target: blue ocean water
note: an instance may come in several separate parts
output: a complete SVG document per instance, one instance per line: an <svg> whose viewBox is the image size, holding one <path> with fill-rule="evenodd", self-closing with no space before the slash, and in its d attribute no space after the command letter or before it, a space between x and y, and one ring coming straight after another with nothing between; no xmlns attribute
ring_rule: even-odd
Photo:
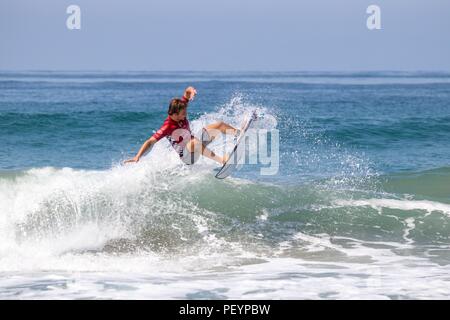
<svg viewBox="0 0 450 320"><path fill-rule="evenodd" d="M450 73L362 72L358 73L264 72L43 72L0 72L0 251L0 297L136 298L448 298L448 266L450 262ZM245 113L256 108L273 120L259 122L260 129L279 130L280 165L276 175L260 176L260 165L247 165L224 181L214 180L214 164L205 160L192 168L184 167L164 141L136 165L120 166L121 161L135 155L144 141L163 123L171 97L180 97L187 86L195 86L199 96L189 105L189 118L195 130L218 119L238 125ZM245 277L248 287L238 285ZM330 286L322 287L323 276ZM47 284L42 291L36 282ZM265 281L269 275L275 279L269 283Z"/></svg>

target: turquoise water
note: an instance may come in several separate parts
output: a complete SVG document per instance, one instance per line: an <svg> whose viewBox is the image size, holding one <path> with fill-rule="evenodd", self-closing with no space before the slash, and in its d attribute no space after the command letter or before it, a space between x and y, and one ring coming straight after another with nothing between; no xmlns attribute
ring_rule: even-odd
<svg viewBox="0 0 450 320"><path fill-rule="evenodd" d="M450 73L316 73L88 72L0 72L0 273L0 297L5 298L258 298L270 299L287 298L377 298L448 298L448 266L450 262ZM189 108L189 118L195 131L212 121L223 120L237 126L248 112L256 107L265 117L258 122L258 129L280 130L280 167L276 175L260 176L261 165L247 165L223 182L214 178L215 163L204 160L192 168L184 167L166 142L160 142L151 153L136 165L120 166L121 161L134 155L142 144L165 119L170 98L181 95L187 85L196 86L199 95Z"/></svg>

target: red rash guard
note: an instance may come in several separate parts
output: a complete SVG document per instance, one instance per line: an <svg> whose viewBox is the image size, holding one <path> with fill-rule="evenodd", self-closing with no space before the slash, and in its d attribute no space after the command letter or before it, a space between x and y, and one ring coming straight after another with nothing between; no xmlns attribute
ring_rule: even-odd
<svg viewBox="0 0 450 320"><path fill-rule="evenodd" d="M173 148L176 150L180 157L183 156L183 150L187 143L191 138L192 136L188 120L187 119L177 122L173 120L168 116L161 127L152 137L158 141L164 137L168 139ZM190 102L183 96L181 100L186 103Z"/></svg>

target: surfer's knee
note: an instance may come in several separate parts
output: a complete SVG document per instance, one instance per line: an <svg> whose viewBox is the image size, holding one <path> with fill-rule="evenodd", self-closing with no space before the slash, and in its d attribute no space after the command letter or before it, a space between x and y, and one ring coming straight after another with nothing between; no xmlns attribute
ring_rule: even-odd
<svg viewBox="0 0 450 320"><path fill-rule="evenodd" d="M215 122L206 126L205 129L209 130L213 129L218 130L222 128L224 125L225 127L225 122L221 121L217 121L219 122Z"/></svg>
<svg viewBox="0 0 450 320"><path fill-rule="evenodd" d="M219 121L218 124L218 128L221 130L225 130L229 127L228 126L225 122L221 121Z"/></svg>

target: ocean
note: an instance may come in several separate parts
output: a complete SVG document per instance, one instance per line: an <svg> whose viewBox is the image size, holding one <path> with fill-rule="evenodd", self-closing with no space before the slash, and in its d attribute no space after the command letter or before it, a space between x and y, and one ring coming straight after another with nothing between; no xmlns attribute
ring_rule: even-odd
<svg viewBox="0 0 450 320"><path fill-rule="evenodd" d="M450 271L450 73L433 72L49 72L45 71L25 72L2 71L0 80L0 299L449 299ZM121 165L122 161L135 155L144 141L163 123L171 97L180 97L187 86L194 86L199 94L190 105L188 117L195 132L205 125L220 120L237 126L250 111L255 109L263 115L256 128L279 132L279 167L275 174L261 175L262 164L247 164L222 181L214 177L218 165L204 158L192 167L184 166L168 143L162 139L138 164Z"/></svg>

